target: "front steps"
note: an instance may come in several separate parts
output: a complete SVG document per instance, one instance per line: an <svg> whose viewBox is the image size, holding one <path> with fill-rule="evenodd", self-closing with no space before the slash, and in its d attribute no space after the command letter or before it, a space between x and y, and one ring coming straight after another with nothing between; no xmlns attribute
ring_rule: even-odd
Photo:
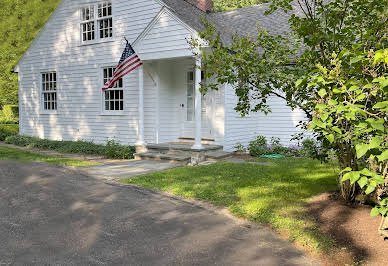
<svg viewBox="0 0 388 266"><path fill-rule="evenodd" d="M192 149L192 145L168 143L162 144L150 144L146 146L146 149L141 149L141 152L135 153L135 159L146 160L160 160L172 162L176 163L180 163L183 165L191 164L192 165L196 165L201 162L206 161L217 161L225 158L231 155L231 154L223 151L223 147L218 145L204 145L202 149Z"/></svg>

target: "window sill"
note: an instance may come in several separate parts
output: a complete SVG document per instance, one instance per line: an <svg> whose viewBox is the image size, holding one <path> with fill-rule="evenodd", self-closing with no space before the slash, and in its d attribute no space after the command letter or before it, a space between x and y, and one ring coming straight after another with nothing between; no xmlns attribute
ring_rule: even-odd
<svg viewBox="0 0 388 266"><path fill-rule="evenodd" d="M102 112L101 111L100 116L125 116L129 114L127 113L126 113L123 111L104 111L106 112Z"/></svg>
<svg viewBox="0 0 388 266"><path fill-rule="evenodd" d="M116 39L112 37L110 38L102 39L90 41L86 41L84 42L82 41L80 42L80 46L86 46L99 44L112 42L116 41Z"/></svg>
<svg viewBox="0 0 388 266"><path fill-rule="evenodd" d="M46 111L40 111L40 114L43 115L57 115L58 113L58 111L48 111L44 110Z"/></svg>

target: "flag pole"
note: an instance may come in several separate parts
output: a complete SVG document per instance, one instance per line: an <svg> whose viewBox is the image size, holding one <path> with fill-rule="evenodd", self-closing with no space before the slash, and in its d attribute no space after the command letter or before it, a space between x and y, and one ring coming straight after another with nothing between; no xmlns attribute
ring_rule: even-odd
<svg viewBox="0 0 388 266"><path fill-rule="evenodd" d="M150 78L153 82L156 86L156 83L149 70L145 65L144 63L143 66L143 67L145 71ZM123 37L124 39L127 43L129 42L125 36Z"/></svg>

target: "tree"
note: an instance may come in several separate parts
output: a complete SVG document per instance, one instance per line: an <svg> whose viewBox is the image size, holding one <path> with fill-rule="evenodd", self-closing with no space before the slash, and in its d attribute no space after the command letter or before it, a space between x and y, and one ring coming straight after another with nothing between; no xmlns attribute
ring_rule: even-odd
<svg viewBox="0 0 388 266"><path fill-rule="evenodd" d="M30 45L60 1L61 0L0 0L0 34L1 38L0 45L0 109L7 104L17 104L18 100L18 90L17 75L11 73L17 62Z"/></svg>
<svg viewBox="0 0 388 266"><path fill-rule="evenodd" d="M246 7L259 4L268 2L268 0L215 0L214 3L214 7L216 11L232 10L233 9Z"/></svg>
<svg viewBox="0 0 388 266"><path fill-rule="evenodd" d="M274 36L263 30L256 36L244 36L234 35L232 43L226 46L222 41L220 35L210 23L205 22L206 30L201 33L200 37L206 40L213 49L209 51L203 48L199 42L193 40L192 45L202 51L203 63L208 77L214 77L214 82L205 85L201 90L216 89L219 84L227 83L233 84L239 99L236 109L243 115L257 111L271 112L266 102L269 96L275 96L286 100L287 105L293 108L297 107L303 110L311 123L316 119L316 100L322 91L319 86L312 86L309 77L317 71L317 64L322 69L332 69L332 55L339 55L344 51L352 51L356 48L360 52L359 57L363 57L363 53L378 51L388 47L388 0L334 0L330 1L318 0L273 0L269 6L268 14L278 9L289 13L296 7L302 11L302 16L292 14L289 21L291 31L288 36ZM333 136L317 129L317 138L336 151L338 158L345 154L347 159L341 162L342 169L358 170L360 161L354 151L356 142L343 146L331 141ZM347 182L341 187L346 200L354 200L355 186ZM353 68L351 64L343 71L350 77Z"/></svg>

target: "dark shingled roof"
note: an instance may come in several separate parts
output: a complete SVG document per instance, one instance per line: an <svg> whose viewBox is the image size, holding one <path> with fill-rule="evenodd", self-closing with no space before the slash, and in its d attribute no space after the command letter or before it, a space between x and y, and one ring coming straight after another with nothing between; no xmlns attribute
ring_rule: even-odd
<svg viewBox="0 0 388 266"><path fill-rule="evenodd" d="M201 22L201 17L205 17L216 26L216 28L221 34L222 39L226 44L230 44L232 35L237 33L239 36L248 35L254 36L258 34L258 27L268 31L272 35L282 35L290 31L288 24L288 21L292 13L302 16L304 16L299 6L295 4L293 6L294 10L286 14L279 9L270 15L266 16L264 11L268 10L269 4L264 4L223 12L213 13L207 14L198 8L183 0L161 0L167 7L183 21L198 32L203 30L204 28Z"/></svg>

